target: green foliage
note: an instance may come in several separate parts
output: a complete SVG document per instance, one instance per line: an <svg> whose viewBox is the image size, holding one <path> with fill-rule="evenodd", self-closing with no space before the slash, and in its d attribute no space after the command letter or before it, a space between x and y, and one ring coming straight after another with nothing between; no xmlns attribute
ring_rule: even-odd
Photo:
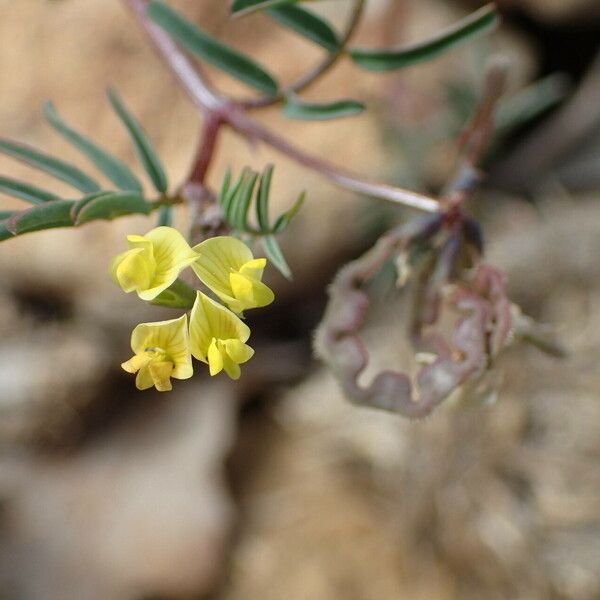
<svg viewBox="0 0 600 600"><path fill-rule="evenodd" d="M101 197L113 193L106 191L102 191L94 193L85 196L79 200L73 202L70 211L71 224L77 224L78 222L79 212L90 202L96 199Z"/></svg>
<svg viewBox="0 0 600 600"><path fill-rule="evenodd" d="M156 190L161 193L166 193L168 188L168 182L165 171L157 154L140 124L127 109L114 89L108 89L108 97L110 102L117 115L128 132L138 159L152 182Z"/></svg>
<svg viewBox="0 0 600 600"><path fill-rule="evenodd" d="M44 113L47 121L55 130L71 144L80 151L112 182L119 188L123 190L142 192L142 186L137 178L122 161L108 153L93 142L70 127L60 116L51 101L44 104Z"/></svg>
<svg viewBox="0 0 600 600"><path fill-rule="evenodd" d="M399 69L431 60L448 51L496 28L499 22L499 17L495 4L488 4L457 23L452 27L425 41L412 45L396 49L367 49L357 48L349 50L350 57L359 67L372 71L389 71Z"/></svg>
<svg viewBox="0 0 600 600"><path fill-rule="evenodd" d="M149 202L144 198L141 183L124 163L69 126L59 115L51 103L46 103L44 107L45 116L51 126L82 153L122 191L102 190L98 184L86 174L76 167L56 158L24 145L7 140L0 140L0 151L52 175L85 193L81 199L64 200L55 194L27 183L0 176L0 191L35 205L33 209L0 213L0 241L22 234L51 228L76 226L95 220L110 220L128 214L149 214L153 209L159 208L159 224L170 224L172 207ZM140 125L127 110L114 90L110 90L109 100L130 137L139 160L162 199L167 191L168 183L164 170L156 153Z"/></svg>
<svg viewBox="0 0 600 600"><path fill-rule="evenodd" d="M129 214L148 214L153 207L140 196L134 192L96 192L78 200L56 200L43 203L22 211L15 212L0 225L0 240L7 239L12 236L21 235L26 233L60 227L70 227L86 223L93 220L111 220L117 217Z"/></svg>
<svg viewBox="0 0 600 600"><path fill-rule="evenodd" d="M199 57L207 63L212 65L254 88L270 96L277 95L278 85L272 76L254 61L230 47L223 44L202 31L194 24L159 0L153 0L148 6L146 13L148 17L161 27L176 41L182 46Z"/></svg>
<svg viewBox="0 0 600 600"><path fill-rule="evenodd" d="M280 272L285 277L288 279L292 278L291 270L287 262L275 237L271 235L268 235L261 238L261 242L264 251L267 257Z"/></svg>
<svg viewBox="0 0 600 600"><path fill-rule="evenodd" d="M172 206L161 206L158 212L157 226L172 226L173 218L173 211Z"/></svg>
<svg viewBox="0 0 600 600"><path fill-rule="evenodd" d="M0 241L5 241L3 240L9 239L13 237L13 235L6 227L6 220L0 220Z"/></svg>
<svg viewBox="0 0 600 600"><path fill-rule="evenodd" d="M240 16L271 7L279 6L287 4L292 4L298 1L296 0L233 0L231 6L231 11L233 15Z"/></svg>
<svg viewBox="0 0 600 600"><path fill-rule="evenodd" d="M277 241L274 236L284 231L302 206L306 194L302 193L288 210L277 217L271 225L269 214L269 201L273 169L273 165L268 165L260 175L248 168L244 169L236 182L232 186L231 171L227 171L223 180L218 199L226 222L236 231L259 239L267 257L285 277L291 278L291 272ZM250 209L254 199L256 223L252 224L250 220Z"/></svg>
<svg viewBox="0 0 600 600"><path fill-rule="evenodd" d="M272 7L267 10L267 14L276 21L324 48L330 52L337 52L340 48L340 41L337 34L328 22L320 16L309 10L293 4L284 5Z"/></svg>
<svg viewBox="0 0 600 600"><path fill-rule="evenodd" d="M19 143L4 139L0 139L0 152L8 155L31 166L47 173L81 191L85 193L100 191L100 186L92 179L76 167L60 159L55 158L29 147Z"/></svg>
<svg viewBox="0 0 600 600"><path fill-rule="evenodd" d="M6 221L6 229L14 235L18 235L43 229L68 226L72 224L70 212L74 202L69 200L60 200L50 202L16 213Z"/></svg>
<svg viewBox="0 0 600 600"><path fill-rule="evenodd" d="M299 98L288 96L282 108L282 113L287 117L291 119L302 120L330 120L345 117L353 116L361 113L365 108L363 103L353 100L341 100L325 103L309 103L301 101Z"/></svg>
<svg viewBox="0 0 600 600"><path fill-rule="evenodd" d="M154 300L150 301L150 304L167 307L187 310L191 309L196 298L196 290L191 287L180 279L177 279L171 286L159 294Z"/></svg>
<svg viewBox="0 0 600 600"><path fill-rule="evenodd" d="M111 105L128 134L140 163L160 197L154 203L145 200L141 182L125 163L68 124L49 102L44 107L44 114L49 124L68 142L80 152L121 191L105 189L85 172L70 163L14 141L0 139L0 151L72 186L84 194L82 198L65 200L53 193L24 182L0 176L0 191L32 204L32 209L0 212L0 239L48 228L79 225L96 219L110 219L129 214L147 214L158 208L158 223L163 226L172 224L172 208L169 204L167 176L158 156L140 124L128 110L114 90L108 90L108 97ZM412 46L398 49L345 49L337 33L325 18L299 5L300 0L232 0L231 13L237 16L261 10L268 16L331 53L330 61L347 52L356 64L368 70L388 71L432 59L450 49L494 28L499 20L495 6L490 4L433 38ZM225 72L276 101L282 101L282 113L289 118L304 120L326 120L357 115L365 109L364 104L352 99L344 99L327 102L306 102L291 94L279 94L278 84L268 71L245 55L215 39L160 0L151 0L146 9L147 16L183 47L207 63ZM304 194L300 195L290 208L272 221L269 216L269 201L272 167L268 166L261 175L246 168L234 183L229 172L224 179L218 199L226 221L238 233L260 239L268 256L284 275L289 276L289 268L274 237L285 229L302 205ZM548 79L502 107L496 125L503 130L555 103L558 97L556 86ZM255 217L249 218L254 201Z"/></svg>
<svg viewBox="0 0 600 600"><path fill-rule="evenodd" d="M552 74L535 82L501 102L495 116L495 128L498 133L505 133L530 121L554 106L565 98L569 90L569 86L565 76L558 74Z"/></svg>
<svg viewBox="0 0 600 600"><path fill-rule="evenodd" d="M60 198L56 195L50 192L37 187L30 184L18 181L11 178L0 176L0 191L8 195L25 201L32 204L38 204L54 200L59 200Z"/></svg>
<svg viewBox="0 0 600 600"><path fill-rule="evenodd" d="M131 192L114 192L104 194L89 201L82 207L77 216L76 225L99 219L110 220L123 215L134 214L149 214L151 207L141 195Z"/></svg>

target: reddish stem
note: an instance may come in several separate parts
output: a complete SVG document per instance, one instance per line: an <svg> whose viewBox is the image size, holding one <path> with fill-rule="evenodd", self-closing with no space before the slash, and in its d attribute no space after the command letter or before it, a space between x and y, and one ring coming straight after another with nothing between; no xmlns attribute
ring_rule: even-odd
<svg viewBox="0 0 600 600"><path fill-rule="evenodd" d="M188 182L195 184L203 184L214 155L220 129L223 122L217 114L208 112L204 122L201 136L196 155L194 159L192 169L188 177Z"/></svg>

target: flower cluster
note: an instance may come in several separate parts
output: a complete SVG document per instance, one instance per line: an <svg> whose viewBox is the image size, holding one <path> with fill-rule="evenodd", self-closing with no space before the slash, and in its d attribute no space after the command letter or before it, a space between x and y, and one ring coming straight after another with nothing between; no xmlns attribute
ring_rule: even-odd
<svg viewBox="0 0 600 600"><path fill-rule="evenodd" d="M111 263L110 270L113 280L127 293L135 291L142 300L153 301L175 285L182 270L190 265L201 282L224 304L217 302L201 291L197 291L188 323L187 313L174 320L140 324L132 331L131 346L134 356L122 364L123 370L136 375L136 387L141 390L153 387L160 391L172 390L171 378L188 379L193 375L192 356L208 365L211 377L224 370L231 379L240 378L240 365L248 361L255 352L246 343L250 336L250 329L241 319L244 310L269 305L274 299L273 291L261 281L266 262L264 258L255 259L250 249L238 239L227 236L211 238L192 248L175 228L160 226L143 236L131 235L127 237L129 250L115 257Z"/></svg>

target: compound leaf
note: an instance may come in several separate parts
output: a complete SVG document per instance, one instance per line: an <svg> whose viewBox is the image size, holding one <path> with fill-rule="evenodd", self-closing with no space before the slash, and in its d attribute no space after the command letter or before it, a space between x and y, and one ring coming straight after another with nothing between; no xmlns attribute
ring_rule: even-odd
<svg viewBox="0 0 600 600"><path fill-rule="evenodd" d="M48 122L57 132L82 153L112 182L119 188L123 190L142 192L142 186L137 178L121 160L113 156L86 137L81 134L68 125L60 116L51 101L44 104L44 114Z"/></svg>

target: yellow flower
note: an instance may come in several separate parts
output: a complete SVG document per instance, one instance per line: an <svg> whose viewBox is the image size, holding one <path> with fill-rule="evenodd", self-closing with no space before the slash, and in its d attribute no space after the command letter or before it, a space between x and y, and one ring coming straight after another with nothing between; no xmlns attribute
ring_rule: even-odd
<svg viewBox="0 0 600 600"><path fill-rule="evenodd" d="M189 246L181 234L174 228L162 226L149 231L145 236L133 235L127 236L129 250L115 257L111 263L110 270L114 281L127 293L136 291L140 298L147 301L152 300L171 285L177 278L181 270L193 263L198 257Z"/></svg>
<svg viewBox="0 0 600 600"><path fill-rule="evenodd" d="M250 335L250 328L229 310L211 299L201 292L197 292L197 297L191 312L190 325L190 342L192 355L199 360L209 365L210 376L214 376L224 369L231 379L238 379L240 375L240 369L239 365L249 360L254 355L254 350L245 343Z"/></svg>
<svg viewBox="0 0 600 600"><path fill-rule="evenodd" d="M170 378L187 379L191 377L193 373L189 344L189 340L187 324L187 314L179 318L160 322L139 324L132 332L131 341L131 347L134 353L132 358L121 365L124 370L130 373L137 373L136 380L136 387L141 390L148 389L154 385L158 391L168 391L172 389Z"/></svg>
<svg viewBox="0 0 600 600"><path fill-rule="evenodd" d="M219 297L233 311L238 314L246 309L265 306L271 303L275 297L272 290L261 281L263 271L266 265L266 258L254 259L251 250L242 242L233 237L225 236L221 236L208 239L193 248L198 254L198 260L191 265L193 269L201 281Z"/></svg>

